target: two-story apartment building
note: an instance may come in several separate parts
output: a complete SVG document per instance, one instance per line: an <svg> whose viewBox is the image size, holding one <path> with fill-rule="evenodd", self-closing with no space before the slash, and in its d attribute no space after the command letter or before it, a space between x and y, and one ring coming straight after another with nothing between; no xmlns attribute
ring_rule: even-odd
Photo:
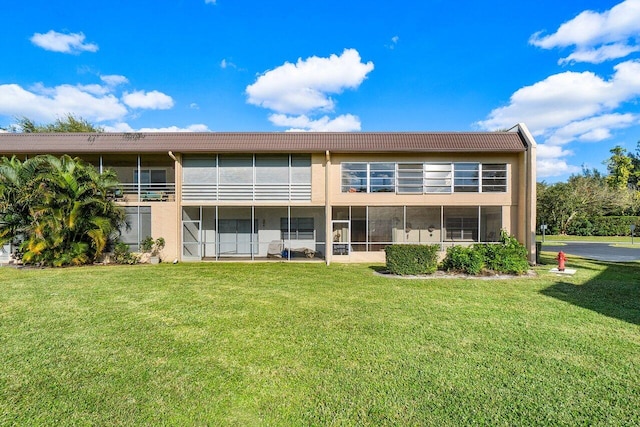
<svg viewBox="0 0 640 427"><path fill-rule="evenodd" d="M135 250L145 236L164 237L167 243L162 257L169 260L286 259L301 257L332 262L363 262L384 261L384 246L399 243L439 244L444 250L448 245L498 241L501 228L514 235L529 249L531 260L535 260L535 141L523 124L505 132L313 133L155 133L0 134L0 155L26 157L44 153L77 156L103 170L109 168L116 172L122 185L114 197L125 208L129 227L120 238Z"/></svg>

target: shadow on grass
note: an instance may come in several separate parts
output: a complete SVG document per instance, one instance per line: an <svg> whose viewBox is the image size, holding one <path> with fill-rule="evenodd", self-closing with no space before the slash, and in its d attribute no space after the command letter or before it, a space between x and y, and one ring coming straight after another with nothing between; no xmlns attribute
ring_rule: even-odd
<svg viewBox="0 0 640 427"><path fill-rule="evenodd" d="M604 270L587 282L577 284L566 282L558 282L542 290L542 294L591 310L610 317L619 319L633 324L640 325L640 263L612 263L593 261L592 264L604 266ZM588 265L582 265L577 268L590 269Z"/></svg>

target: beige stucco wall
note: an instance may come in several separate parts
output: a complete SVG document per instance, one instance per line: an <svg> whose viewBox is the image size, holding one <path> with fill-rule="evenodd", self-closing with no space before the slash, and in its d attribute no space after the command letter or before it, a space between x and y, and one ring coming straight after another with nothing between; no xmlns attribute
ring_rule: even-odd
<svg viewBox="0 0 640 427"><path fill-rule="evenodd" d="M163 237L166 242L165 248L160 255L163 262L170 262L177 258L180 246L179 223L179 219L177 215L177 204L174 202L156 202L147 204L151 206L151 215L152 237L156 238Z"/></svg>
<svg viewBox="0 0 640 427"><path fill-rule="evenodd" d="M333 206L450 206L519 206L522 180L520 176L519 157L518 153L514 154L487 155L481 154L477 155L444 153L427 155L413 156L405 154L364 155L346 154L333 154L331 158L330 177L331 185L330 190L330 199ZM469 162L492 163L507 163L508 179L507 191L503 193L459 193L437 194L410 194L404 195L392 193L342 193L341 188L341 162L381 162L383 161L396 162ZM512 226L509 216L505 214L502 226L511 230Z"/></svg>

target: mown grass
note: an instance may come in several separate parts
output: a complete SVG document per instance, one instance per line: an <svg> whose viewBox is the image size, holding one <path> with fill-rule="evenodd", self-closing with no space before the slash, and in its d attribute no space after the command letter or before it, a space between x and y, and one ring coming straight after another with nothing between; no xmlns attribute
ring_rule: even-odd
<svg viewBox="0 0 640 427"><path fill-rule="evenodd" d="M454 279L432 280L401 280L378 277L370 265L272 264L192 264L28 270L0 269L0 425L495 425L638 425L640 420L640 263L620 265L580 260L575 277L552 276L544 266L538 268L539 277L496 281Z"/></svg>

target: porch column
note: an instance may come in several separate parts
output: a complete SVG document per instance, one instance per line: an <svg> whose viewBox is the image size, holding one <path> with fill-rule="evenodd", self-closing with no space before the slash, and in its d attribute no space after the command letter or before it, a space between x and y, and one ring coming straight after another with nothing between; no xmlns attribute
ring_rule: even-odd
<svg viewBox="0 0 640 427"><path fill-rule="evenodd" d="M332 237L332 216L330 199L331 189L330 175L331 159L331 155L329 150L326 150L325 157L325 237L325 262L327 266L330 265L332 257L332 244L333 246Z"/></svg>

